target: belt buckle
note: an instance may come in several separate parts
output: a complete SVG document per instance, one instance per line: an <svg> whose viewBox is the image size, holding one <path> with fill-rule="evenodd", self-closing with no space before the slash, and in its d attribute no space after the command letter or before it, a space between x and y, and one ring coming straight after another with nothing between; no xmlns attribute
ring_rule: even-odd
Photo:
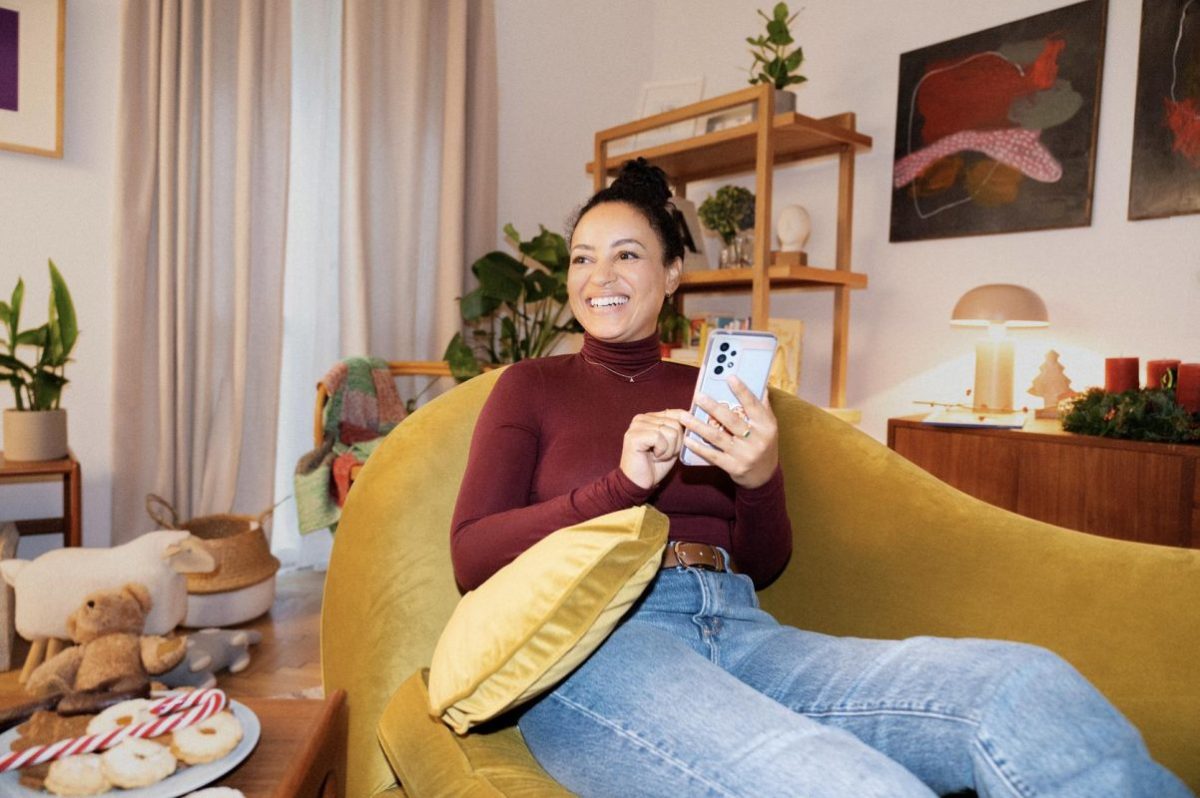
<svg viewBox="0 0 1200 798"><path fill-rule="evenodd" d="M723 554L717 554L714 563L701 562L695 563L686 563L681 552L680 547L684 541L672 541L672 548L676 558L676 561L680 567L690 567L702 570L717 572L721 572L725 570L725 565L723 561ZM713 552L720 552L716 547L709 547Z"/></svg>

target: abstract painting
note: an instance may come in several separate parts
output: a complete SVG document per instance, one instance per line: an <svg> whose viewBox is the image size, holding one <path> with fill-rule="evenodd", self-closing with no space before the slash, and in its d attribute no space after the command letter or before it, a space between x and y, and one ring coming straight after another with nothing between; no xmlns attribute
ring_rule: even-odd
<svg viewBox="0 0 1200 798"><path fill-rule="evenodd" d="M1128 216L1132 220L1200 212L1200 3L1195 0L1143 0Z"/></svg>
<svg viewBox="0 0 1200 798"><path fill-rule="evenodd" d="M0 149L56 157L62 157L63 57L65 34L65 0L0 0Z"/></svg>
<svg viewBox="0 0 1200 798"><path fill-rule="evenodd" d="M1089 0L902 54L900 60L890 238L894 242L1090 225L1097 126L1108 0Z"/></svg>

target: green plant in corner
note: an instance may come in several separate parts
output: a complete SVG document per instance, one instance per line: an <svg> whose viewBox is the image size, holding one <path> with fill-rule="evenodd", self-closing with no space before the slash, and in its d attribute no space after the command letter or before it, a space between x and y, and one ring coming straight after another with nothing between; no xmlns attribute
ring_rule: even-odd
<svg viewBox="0 0 1200 798"><path fill-rule="evenodd" d="M37 411L58 409L62 389L68 382L63 373L78 336L75 309L65 281L51 259L49 263L50 290L47 322L39 327L20 331L20 323L25 287L20 278L8 302L0 301L0 325L5 337L0 340L0 380L9 382L15 394L15 409L19 411ZM18 357L18 351L22 346L34 349L34 358L23 360Z"/></svg>
<svg viewBox="0 0 1200 798"><path fill-rule="evenodd" d="M747 37L746 42L752 46L750 52L754 59L749 71L749 84L772 83L777 90L784 90L787 86L807 81L805 77L797 73L804 59L802 47L797 47L789 53L788 47L795 43L789 29L799 12L790 16L787 4L780 1L774 8L771 16L759 9L758 14L766 20L766 34L755 37Z"/></svg>
<svg viewBox="0 0 1200 798"><path fill-rule="evenodd" d="M703 225L719 235L726 245L732 244L739 231L753 228L755 223L755 196L753 192L740 186L728 185L719 188L715 193L704 200L696 211Z"/></svg>
<svg viewBox="0 0 1200 798"><path fill-rule="evenodd" d="M526 242L512 224L506 224L504 230L507 240L520 253L518 258L501 251L490 252L474 262L471 267L480 285L459 299L461 316L470 328L470 341L460 331L450 342L444 355L455 378L460 381L480 374L484 365L498 365L546 355L565 333L583 331L568 311L567 278L569 257L564 237L540 226L539 234Z"/></svg>

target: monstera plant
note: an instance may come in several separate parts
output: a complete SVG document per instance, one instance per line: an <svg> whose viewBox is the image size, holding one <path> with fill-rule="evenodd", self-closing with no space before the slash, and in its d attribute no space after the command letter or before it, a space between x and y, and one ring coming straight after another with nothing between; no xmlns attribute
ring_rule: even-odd
<svg viewBox="0 0 1200 798"><path fill-rule="evenodd" d="M564 334L583 331L569 312L566 286L569 258L566 243L562 236L540 226L539 235L525 241L511 223L504 226L505 237L518 253L518 258L503 251L492 251L475 261L471 267L479 286L459 299L460 311L468 330L454 335L444 354L454 376L461 380L480 374L485 366L511 363L549 353Z"/></svg>

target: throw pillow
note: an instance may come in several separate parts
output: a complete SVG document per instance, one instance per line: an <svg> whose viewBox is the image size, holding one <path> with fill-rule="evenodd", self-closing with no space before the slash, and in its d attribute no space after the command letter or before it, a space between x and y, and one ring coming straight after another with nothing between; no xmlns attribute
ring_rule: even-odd
<svg viewBox="0 0 1200 798"><path fill-rule="evenodd" d="M641 506L602 516L548 535L461 599L436 646L430 667L429 690L431 711L462 735L472 726L512 708L549 689L583 661L601 644L659 569L668 531L668 519L650 506Z"/></svg>

